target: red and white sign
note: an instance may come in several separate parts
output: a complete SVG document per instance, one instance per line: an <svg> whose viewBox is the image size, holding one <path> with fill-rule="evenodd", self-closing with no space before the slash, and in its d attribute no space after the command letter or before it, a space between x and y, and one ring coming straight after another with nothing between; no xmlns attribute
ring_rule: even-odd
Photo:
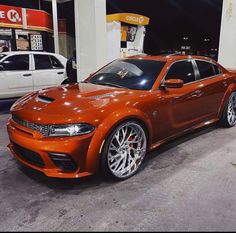
<svg viewBox="0 0 236 233"><path fill-rule="evenodd" d="M28 9L17 7L2 5L0 5L0 27L17 28L36 30L45 31L49 31L51 32L53 27L52 22L52 18L46 11Z"/></svg>
<svg viewBox="0 0 236 233"><path fill-rule="evenodd" d="M22 8L17 7L13 7L2 5L0 5L0 26L5 25L3 24L10 25L12 24L17 26L19 25L23 25L22 14Z"/></svg>
<svg viewBox="0 0 236 233"><path fill-rule="evenodd" d="M7 16L8 20L14 23L17 23L22 21L20 14L15 10L10 10L7 12Z"/></svg>

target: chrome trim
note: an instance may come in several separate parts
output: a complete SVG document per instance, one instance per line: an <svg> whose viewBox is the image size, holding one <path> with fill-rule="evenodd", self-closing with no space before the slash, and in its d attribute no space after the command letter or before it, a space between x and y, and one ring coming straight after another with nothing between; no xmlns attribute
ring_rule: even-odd
<svg viewBox="0 0 236 233"><path fill-rule="evenodd" d="M163 84L165 79L167 75L167 74L172 66L173 65L178 62L186 61L191 60L193 65L195 76L196 81L195 79L195 81L184 84L184 86L186 86L194 83L203 81L213 78L223 75L223 73L221 67L213 60L208 61L203 59L199 59L189 58L190 59L186 59L178 60L172 63L168 68L166 72L161 81L161 83L159 89L161 89L161 85ZM200 74L199 69L196 63L196 60L207 62L218 66L218 67L221 72L220 74L208 77L204 79L197 79L196 72L199 76L200 78ZM195 72L195 65L197 70Z"/></svg>
<svg viewBox="0 0 236 233"><path fill-rule="evenodd" d="M172 63L171 64L168 68L166 72L161 81L160 87L158 88L160 88L162 84L163 84L166 77L171 67L175 64L179 62L187 61L191 61L193 68L195 77L195 81L193 82L189 82L191 83L184 84L184 86L192 83L196 82L196 72L194 68L193 61L193 59L191 58L187 58L183 59L175 61Z"/></svg>
<svg viewBox="0 0 236 233"><path fill-rule="evenodd" d="M206 63L211 63L212 65L216 65L219 69L220 70L220 74L208 77L204 79L200 79L203 80L214 77L223 75L223 73L221 67L219 67L219 65L213 60L208 61L203 59L194 59L193 58L194 62L199 61L208 62ZM198 67L196 63L197 69ZM199 71L199 75L200 77L200 73Z"/></svg>
<svg viewBox="0 0 236 233"><path fill-rule="evenodd" d="M17 124L24 127L38 132L44 136L44 137L48 137L49 136L50 128L51 130L51 125L47 125L39 124L31 122L25 121L16 117L13 114L12 116L12 120Z"/></svg>
<svg viewBox="0 0 236 233"><path fill-rule="evenodd" d="M117 129L112 137L108 147L107 154L107 158L108 166L110 171L115 177L124 179L131 176L138 170L144 159L146 153L147 147L147 141L145 132L141 126L133 122L129 122L121 126Z"/></svg>
<svg viewBox="0 0 236 233"><path fill-rule="evenodd" d="M236 92L234 92L230 97L227 109L227 119L228 123L231 127L235 125L236 123Z"/></svg>

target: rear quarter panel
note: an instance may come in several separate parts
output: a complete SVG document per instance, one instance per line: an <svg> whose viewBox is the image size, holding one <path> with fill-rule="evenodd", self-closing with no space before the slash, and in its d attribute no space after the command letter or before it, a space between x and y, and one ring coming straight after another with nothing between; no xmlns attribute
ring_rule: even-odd
<svg viewBox="0 0 236 233"><path fill-rule="evenodd" d="M231 94L236 91L236 70L230 69L224 69L224 73L223 77L226 81L228 85L228 87L226 91L222 100L222 102L219 109L219 113L218 114L219 118L221 118L224 111L226 105Z"/></svg>

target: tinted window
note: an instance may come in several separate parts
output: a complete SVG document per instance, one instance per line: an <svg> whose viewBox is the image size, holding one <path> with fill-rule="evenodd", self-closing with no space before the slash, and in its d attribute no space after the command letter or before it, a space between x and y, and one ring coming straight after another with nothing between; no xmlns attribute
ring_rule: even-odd
<svg viewBox="0 0 236 233"><path fill-rule="evenodd" d="M52 56L50 56L51 61L53 68L64 68L64 67L61 63L56 57Z"/></svg>
<svg viewBox="0 0 236 233"><path fill-rule="evenodd" d="M29 70L29 55L13 55L15 56L11 56L4 60L1 64L3 66L4 70L9 71L18 71Z"/></svg>
<svg viewBox="0 0 236 233"><path fill-rule="evenodd" d="M142 90L150 90L157 78L165 64L165 62L159 61L138 60L132 59L126 59L122 60L117 60L109 64L93 75L88 81L89 82L95 84L113 86L122 87L131 89Z"/></svg>
<svg viewBox="0 0 236 233"><path fill-rule="evenodd" d="M34 55L35 65L35 69L37 70L52 69L52 64L50 59L48 55Z"/></svg>
<svg viewBox="0 0 236 233"><path fill-rule="evenodd" d="M203 61L200 61L196 60L197 65L200 73L200 79L204 79L215 75L215 73L212 63L207 62Z"/></svg>
<svg viewBox="0 0 236 233"><path fill-rule="evenodd" d="M215 75L217 75L221 74L221 70L217 65L213 64L214 69L215 73Z"/></svg>
<svg viewBox="0 0 236 233"><path fill-rule="evenodd" d="M171 67L167 74L165 79L167 80L172 79L178 79L183 80L184 83L189 83L195 81L195 76L193 66L191 60L185 60L187 61L182 61L174 63Z"/></svg>

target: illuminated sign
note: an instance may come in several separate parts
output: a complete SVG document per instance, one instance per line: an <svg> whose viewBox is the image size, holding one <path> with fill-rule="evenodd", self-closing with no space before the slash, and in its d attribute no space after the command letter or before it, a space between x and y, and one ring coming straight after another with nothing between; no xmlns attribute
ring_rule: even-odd
<svg viewBox="0 0 236 233"><path fill-rule="evenodd" d="M149 24L149 20L150 20L148 17L141 15L130 13L117 13L119 14L115 14L107 15L107 22L118 21L130 24L144 26Z"/></svg>
<svg viewBox="0 0 236 233"><path fill-rule="evenodd" d="M13 7L2 5L0 5L0 25L2 26L6 24L7 25L14 24L16 26L22 25L22 9L17 7Z"/></svg>
<svg viewBox="0 0 236 233"><path fill-rule="evenodd" d="M127 22L131 22L132 24L132 22L136 23L141 24L143 23L144 19L143 17L131 16L126 16L126 20Z"/></svg>
<svg viewBox="0 0 236 233"><path fill-rule="evenodd" d="M21 22L22 20L20 14L15 10L10 10L7 12L7 16L8 20L14 23Z"/></svg>
<svg viewBox="0 0 236 233"><path fill-rule="evenodd" d="M44 31L52 31L53 26L52 25L52 16L45 12L46 11L28 9L24 8L16 7L4 5L0 5L0 27L17 28L24 29L28 29Z"/></svg>

